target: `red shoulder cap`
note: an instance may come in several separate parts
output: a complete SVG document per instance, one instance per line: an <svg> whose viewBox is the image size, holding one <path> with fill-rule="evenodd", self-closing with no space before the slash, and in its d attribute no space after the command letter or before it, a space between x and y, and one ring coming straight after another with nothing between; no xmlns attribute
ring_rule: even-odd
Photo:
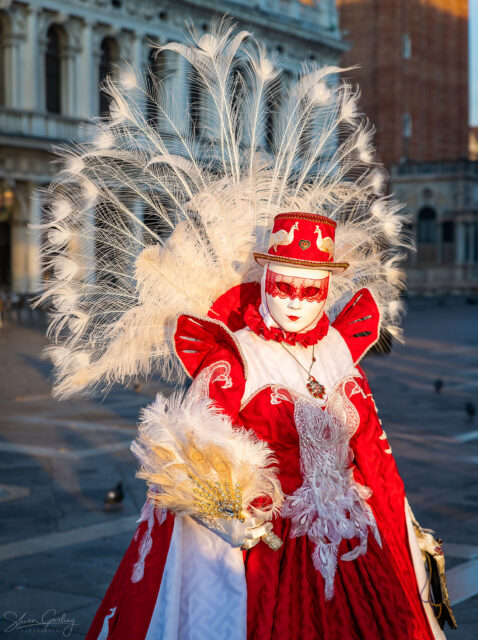
<svg viewBox="0 0 478 640"><path fill-rule="evenodd" d="M246 324L244 320L244 314L247 307L251 304L259 305L260 299L260 283L256 282L251 282L238 285L230 289L218 298L211 307L208 313L209 317L223 322L230 330L234 332L244 328Z"/></svg>
<svg viewBox="0 0 478 640"><path fill-rule="evenodd" d="M218 298L211 307L208 313L208 317L198 317L186 314L179 316L174 337L176 352L189 375L195 377L202 367L204 361L214 351L221 351L220 358L237 358L242 368L245 376L247 376L247 366L243 357L239 343L233 333L245 327L244 311L251 302L256 302L260 297L260 283L244 283L230 289Z"/></svg>
<svg viewBox="0 0 478 640"><path fill-rule="evenodd" d="M241 349L238 341L231 331L221 322L217 320L189 315L182 315L178 317L174 338L176 352L187 372L193 378L198 374L206 358L214 351L218 351L218 358L230 360L237 359L241 364L246 376L246 365L241 353Z"/></svg>
<svg viewBox="0 0 478 640"><path fill-rule="evenodd" d="M379 336L380 320L380 314L376 303L372 295L368 289L365 288L358 291L338 316L332 325L339 332L346 343L351 353L355 365L377 341Z"/></svg>

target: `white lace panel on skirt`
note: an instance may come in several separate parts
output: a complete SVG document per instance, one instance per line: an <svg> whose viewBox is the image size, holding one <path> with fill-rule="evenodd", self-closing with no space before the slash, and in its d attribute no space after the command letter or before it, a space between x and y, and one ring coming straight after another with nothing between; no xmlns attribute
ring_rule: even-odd
<svg viewBox="0 0 478 640"><path fill-rule="evenodd" d="M144 574L145 561L152 547L152 532L155 515L160 525L164 522L167 516L167 509L156 509L151 501L147 500L142 509L140 518L138 522L148 521L147 527L144 533L139 546L138 559L134 565L131 580L135 583L141 580ZM229 363L225 361L218 361L202 370L193 382L188 392L188 396L200 401L209 398L209 387L212 382L223 382L222 388L228 388L232 386L232 380L230 376L231 367ZM135 535L135 541L140 532L138 528Z"/></svg>
<svg viewBox="0 0 478 640"><path fill-rule="evenodd" d="M368 527L372 530L377 542L381 545L380 537L373 513L366 501L371 495L371 490L355 481L350 466L353 456L349 443L360 422L359 414L349 397L355 393L360 393L361 389L353 378L346 378L338 383L332 392L324 410L313 399L294 393L294 418L300 441L301 465L303 485L287 498L282 509L282 516L292 520L291 537L306 535L316 545L312 555L314 565L324 578L326 599L330 600L334 593L334 581L337 565L339 545L342 539L358 538L359 544L351 551L342 555L340 559L350 561L365 553L367 549Z"/></svg>

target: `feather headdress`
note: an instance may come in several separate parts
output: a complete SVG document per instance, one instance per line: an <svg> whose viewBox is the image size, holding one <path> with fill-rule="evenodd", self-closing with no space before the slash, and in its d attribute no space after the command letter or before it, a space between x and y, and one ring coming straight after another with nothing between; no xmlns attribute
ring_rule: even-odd
<svg viewBox="0 0 478 640"><path fill-rule="evenodd" d="M90 141L60 149L65 165L47 193L49 203L44 259L48 280L38 303L50 300L53 309L49 332L56 344L49 349L57 371L54 392L61 396L82 393L158 369L166 376L179 376L181 371L173 355L171 339L177 313L206 314L213 301L227 289L242 282L260 279L260 269L253 260L252 251L267 251L271 220L280 211L305 211L321 213L337 221L335 260L349 262L350 268L332 278L327 309L339 309L360 287L369 286L382 312L382 326L397 335L399 318L396 301L402 282L400 248L408 244L401 231L405 218L399 205L384 194L386 176L372 149L372 128L359 114L358 93L339 78L342 68L307 65L298 79L284 77L259 43L224 20L203 36L192 32L189 44L171 43L159 48L156 54L184 60L198 96L191 94L187 110L175 101L174 92L168 90L170 78L140 78L135 69L125 69L116 80L108 79L106 89L110 97L110 115L90 126Z"/></svg>

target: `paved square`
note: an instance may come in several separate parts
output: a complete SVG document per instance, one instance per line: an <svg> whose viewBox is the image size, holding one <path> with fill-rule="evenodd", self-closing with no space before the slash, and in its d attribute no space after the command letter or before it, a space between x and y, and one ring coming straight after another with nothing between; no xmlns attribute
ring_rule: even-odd
<svg viewBox="0 0 478 640"><path fill-rule="evenodd" d="M0 559L2 568L0 579L0 640L46 639L44 630L33 622L28 630L15 629L15 617L57 619L48 637L83 638L106 589L131 538L145 495L144 483L134 478L135 464L129 448L140 408L151 402L157 390L171 391L154 380L136 390L115 388L105 399L57 401L50 397L49 364L41 359L40 350L46 343L41 326L4 326L0 331ZM414 513L423 526L432 528L445 540L449 585L460 629L446 634L457 640L478 639L478 416L471 420L464 411L467 401L478 405L478 306L461 299L412 300L405 324L407 344L395 346L390 355L369 355L363 362ZM107 491L122 481L125 493L123 510L107 514L102 506ZM436 394L433 382L439 379L443 381L443 390Z"/></svg>

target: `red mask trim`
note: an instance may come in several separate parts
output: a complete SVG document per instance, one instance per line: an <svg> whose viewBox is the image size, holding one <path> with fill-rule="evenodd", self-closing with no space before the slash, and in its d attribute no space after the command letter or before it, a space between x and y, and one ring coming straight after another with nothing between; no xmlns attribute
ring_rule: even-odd
<svg viewBox="0 0 478 640"><path fill-rule="evenodd" d="M267 269L265 284L265 292L273 297L305 300L309 302L321 302L327 299L329 285L329 277L317 279L283 275Z"/></svg>

